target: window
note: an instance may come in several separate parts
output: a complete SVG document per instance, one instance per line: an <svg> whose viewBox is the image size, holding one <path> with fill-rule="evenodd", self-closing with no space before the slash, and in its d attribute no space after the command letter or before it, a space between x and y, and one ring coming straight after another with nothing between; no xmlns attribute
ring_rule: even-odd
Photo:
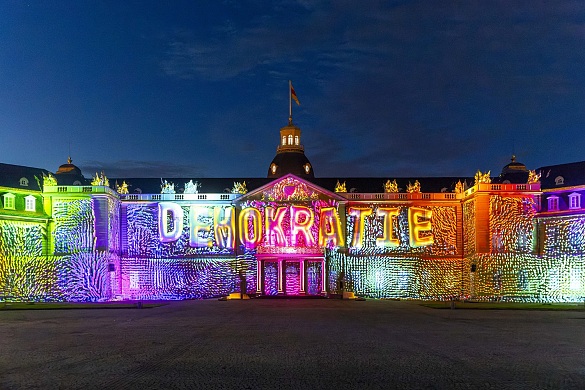
<svg viewBox="0 0 585 390"><path fill-rule="evenodd" d="M299 136L295 136L295 145L299 145Z"/></svg>
<svg viewBox="0 0 585 390"><path fill-rule="evenodd" d="M561 176L557 176L555 179L555 184L558 185L563 185L564 183L564 178Z"/></svg>
<svg viewBox="0 0 585 390"><path fill-rule="evenodd" d="M282 144L283 146L286 145L286 136L283 136L282 139Z"/></svg>
<svg viewBox="0 0 585 390"><path fill-rule="evenodd" d="M492 252L496 253L500 252L504 249L503 242L503 237L502 232L497 229L495 229L492 234Z"/></svg>
<svg viewBox="0 0 585 390"><path fill-rule="evenodd" d="M548 198L548 211L558 211L559 209L559 198L556 196L551 196L549 197Z"/></svg>
<svg viewBox="0 0 585 390"><path fill-rule="evenodd" d="M14 210L15 208L15 195L8 193L4 195L4 209L9 209Z"/></svg>
<svg viewBox="0 0 585 390"><path fill-rule="evenodd" d="M289 145L293 145L293 137L292 135L288 135L288 143Z"/></svg>
<svg viewBox="0 0 585 390"><path fill-rule="evenodd" d="M30 195L26 197L25 198L25 210L28 211L32 211L32 212L36 211L36 200L34 196Z"/></svg>
<svg viewBox="0 0 585 390"><path fill-rule="evenodd" d="M577 193L573 193L569 195L569 208L572 209L577 209L581 208L581 194Z"/></svg>
<svg viewBox="0 0 585 390"><path fill-rule="evenodd" d="M540 212L542 207L541 202L541 195L536 195L534 199L535 199L535 203L536 211Z"/></svg>
<svg viewBox="0 0 585 390"><path fill-rule="evenodd" d="M28 187L29 181L26 177L22 177L21 179L20 177L20 186Z"/></svg>

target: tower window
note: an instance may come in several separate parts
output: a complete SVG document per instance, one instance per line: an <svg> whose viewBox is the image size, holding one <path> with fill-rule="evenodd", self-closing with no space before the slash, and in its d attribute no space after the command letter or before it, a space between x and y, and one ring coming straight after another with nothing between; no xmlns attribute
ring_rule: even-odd
<svg viewBox="0 0 585 390"><path fill-rule="evenodd" d="M299 145L299 136L295 136L295 145Z"/></svg>
<svg viewBox="0 0 585 390"><path fill-rule="evenodd" d="M289 145L293 145L293 137L292 135L288 135L288 143Z"/></svg>
<svg viewBox="0 0 585 390"><path fill-rule="evenodd" d="M283 136L282 139L282 144L283 146L286 145L286 136Z"/></svg>

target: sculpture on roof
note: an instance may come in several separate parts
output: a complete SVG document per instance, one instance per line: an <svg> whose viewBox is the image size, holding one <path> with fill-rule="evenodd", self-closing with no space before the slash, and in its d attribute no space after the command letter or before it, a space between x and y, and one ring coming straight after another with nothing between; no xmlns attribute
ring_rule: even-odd
<svg viewBox="0 0 585 390"><path fill-rule="evenodd" d="M234 185L232 189L231 188L231 193L238 194L245 194L248 192L245 180L244 182L240 183L241 182L234 182Z"/></svg>
<svg viewBox="0 0 585 390"><path fill-rule="evenodd" d="M421 189L420 182L417 180L416 179L414 184L412 184L409 182L407 186L407 192L410 193L420 193L421 191Z"/></svg>
<svg viewBox="0 0 585 390"><path fill-rule="evenodd" d="M397 193L398 191L398 186L395 178L392 182L389 180L383 185L384 189L384 192L389 193Z"/></svg>
<svg viewBox="0 0 585 390"><path fill-rule="evenodd" d="M490 175L491 171L487 171L486 173L482 173L479 169L475 175L475 185L480 184L487 184L491 183L491 179Z"/></svg>
<svg viewBox="0 0 585 390"><path fill-rule="evenodd" d="M194 182L191 180L187 183L185 183L184 192L184 194L196 194L198 193L201 186L201 185L198 181Z"/></svg>
<svg viewBox="0 0 585 390"><path fill-rule="evenodd" d="M94 178L93 176L93 179L91 183L92 186L109 186L109 181L103 171L98 175L97 171Z"/></svg>
<svg viewBox="0 0 585 390"><path fill-rule="evenodd" d="M335 187L335 192L338 193L345 193L347 192L346 188L346 184L344 181L342 185L339 181L340 180L338 180Z"/></svg>
<svg viewBox="0 0 585 390"><path fill-rule="evenodd" d="M116 190L118 194L127 194L129 193L128 189L128 185L125 181L120 185L119 186L116 180Z"/></svg>
<svg viewBox="0 0 585 390"><path fill-rule="evenodd" d="M454 192L458 194L463 193L464 191L464 186L463 184L460 180L456 183Z"/></svg>
<svg viewBox="0 0 585 390"><path fill-rule="evenodd" d="M161 178L161 194L175 194L176 192L174 188L174 183L170 183L165 180L163 181Z"/></svg>
<svg viewBox="0 0 585 390"><path fill-rule="evenodd" d="M535 170L529 170L529 173L527 183L529 184L533 184L540 183L541 173L540 171L538 174L537 174Z"/></svg>
<svg viewBox="0 0 585 390"><path fill-rule="evenodd" d="M57 186L58 184L56 178L50 173L47 174L49 175L44 175L44 173L42 177L43 181L43 186Z"/></svg>

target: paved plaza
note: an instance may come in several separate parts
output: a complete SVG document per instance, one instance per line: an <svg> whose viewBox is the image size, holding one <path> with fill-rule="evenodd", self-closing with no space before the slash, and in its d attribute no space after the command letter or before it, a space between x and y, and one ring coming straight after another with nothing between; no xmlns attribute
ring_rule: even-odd
<svg viewBox="0 0 585 390"><path fill-rule="evenodd" d="M333 300L257 300L244 301L220 301L214 300L171 302L167 305L153 308L125 309L0 311L0 389L292 389L483 388L494 389L585 388L585 311L439 310L420 306L410 302L369 300L364 302Z"/></svg>

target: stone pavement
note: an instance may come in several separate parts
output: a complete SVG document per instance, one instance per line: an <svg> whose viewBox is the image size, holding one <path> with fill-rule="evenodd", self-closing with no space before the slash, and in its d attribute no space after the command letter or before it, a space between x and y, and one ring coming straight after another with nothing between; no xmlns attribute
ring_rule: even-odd
<svg viewBox="0 0 585 390"><path fill-rule="evenodd" d="M0 389L340 389L439 388L504 389L585 388L585 312L445 310L430 309L407 302L369 300L364 302L333 300L265 300L231 301L206 300L173 302L165 306L148 309L117 309L0 311Z"/></svg>

